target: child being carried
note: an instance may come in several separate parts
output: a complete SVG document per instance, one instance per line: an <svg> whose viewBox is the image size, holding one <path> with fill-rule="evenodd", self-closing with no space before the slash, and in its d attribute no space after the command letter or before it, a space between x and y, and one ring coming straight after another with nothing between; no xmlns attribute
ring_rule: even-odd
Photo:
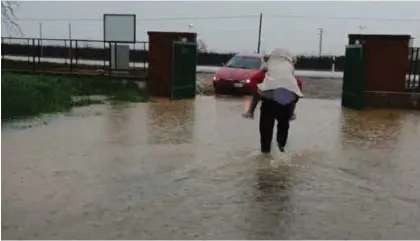
<svg viewBox="0 0 420 241"><path fill-rule="evenodd" d="M264 80L267 69L264 67L250 78L250 82L252 85L252 91L253 93L251 101L247 111L242 114L243 117L253 119L255 110L261 97L260 96L257 89L257 84L261 83ZM296 115L294 112L296 105L298 101L298 97L294 104L290 118L290 120L292 120L296 119ZM296 80L299 87L302 92L303 81L299 79L301 78L296 77Z"/></svg>

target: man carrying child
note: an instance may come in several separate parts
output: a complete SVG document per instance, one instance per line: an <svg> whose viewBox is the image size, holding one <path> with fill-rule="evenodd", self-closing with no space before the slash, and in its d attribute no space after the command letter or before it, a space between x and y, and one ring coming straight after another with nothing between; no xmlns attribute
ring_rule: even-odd
<svg viewBox="0 0 420 241"><path fill-rule="evenodd" d="M301 89L302 82L294 76L294 64L296 60L295 56L288 50L279 48L274 50L271 54L266 67L251 78L251 82L254 83L254 94L250 105L248 111L242 115L247 118L252 118L257 104L261 100L261 106L259 126L261 151L264 153L270 153L275 121L277 121L277 145L280 151L284 152L288 137L289 127L289 122L293 117L296 104L299 98L303 96Z"/></svg>
<svg viewBox="0 0 420 241"><path fill-rule="evenodd" d="M253 95L252 96L251 103L248 108L246 112L242 114L244 116L242 117L253 119L254 117L254 113L260 99L261 98L258 92L257 85L257 84L262 83L265 77L265 75L267 71L267 67L265 65L261 70L256 73L250 78L250 82L252 85L252 91ZM290 120L295 120L296 116L295 111L296 105L299 99L297 98L292 109ZM296 80L300 90L302 91L303 83L303 82L300 78L296 76Z"/></svg>

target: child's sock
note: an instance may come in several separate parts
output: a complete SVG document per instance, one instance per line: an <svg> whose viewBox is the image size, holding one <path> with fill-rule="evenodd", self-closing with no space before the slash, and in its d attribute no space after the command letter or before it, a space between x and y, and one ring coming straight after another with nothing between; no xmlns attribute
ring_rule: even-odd
<svg viewBox="0 0 420 241"><path fill-rule="evenodd" d="M252 113L249 111L246 112L241 115L245 118L253 119L254 117L253 113Z"/></svg>

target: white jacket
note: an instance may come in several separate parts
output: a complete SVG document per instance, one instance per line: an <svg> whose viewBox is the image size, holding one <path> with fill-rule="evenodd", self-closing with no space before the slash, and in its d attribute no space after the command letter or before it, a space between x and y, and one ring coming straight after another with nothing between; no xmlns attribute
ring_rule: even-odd
<svg viewBox="0 0 420 241"><path fill-rule="evenodd" d="M265 78L263 82L257 85L260 92L262 93L280 88L284 88L289 90L295 93L298 97L304 97L297 83L296 78L294 74L294 63L296 59L294 55L288 50L279 48L274 50L271 55L267 63L267 72Z"/></svg>

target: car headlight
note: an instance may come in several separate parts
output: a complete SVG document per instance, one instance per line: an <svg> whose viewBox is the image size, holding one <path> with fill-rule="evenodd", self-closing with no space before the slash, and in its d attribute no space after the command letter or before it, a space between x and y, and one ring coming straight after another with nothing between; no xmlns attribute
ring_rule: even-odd
<svg viewBox="0 0 420 241"><path fill-rule="evenodd" d="M213 81L218 81L220 79L218 77L214 76L213 79Z"/></svg>
<svg viewBox="0 0 420 241"><path fill-rule="evenodd" d="M245 79L247 80L243 80L240 82L248 84L251 82L250 79Z"/></svg>

